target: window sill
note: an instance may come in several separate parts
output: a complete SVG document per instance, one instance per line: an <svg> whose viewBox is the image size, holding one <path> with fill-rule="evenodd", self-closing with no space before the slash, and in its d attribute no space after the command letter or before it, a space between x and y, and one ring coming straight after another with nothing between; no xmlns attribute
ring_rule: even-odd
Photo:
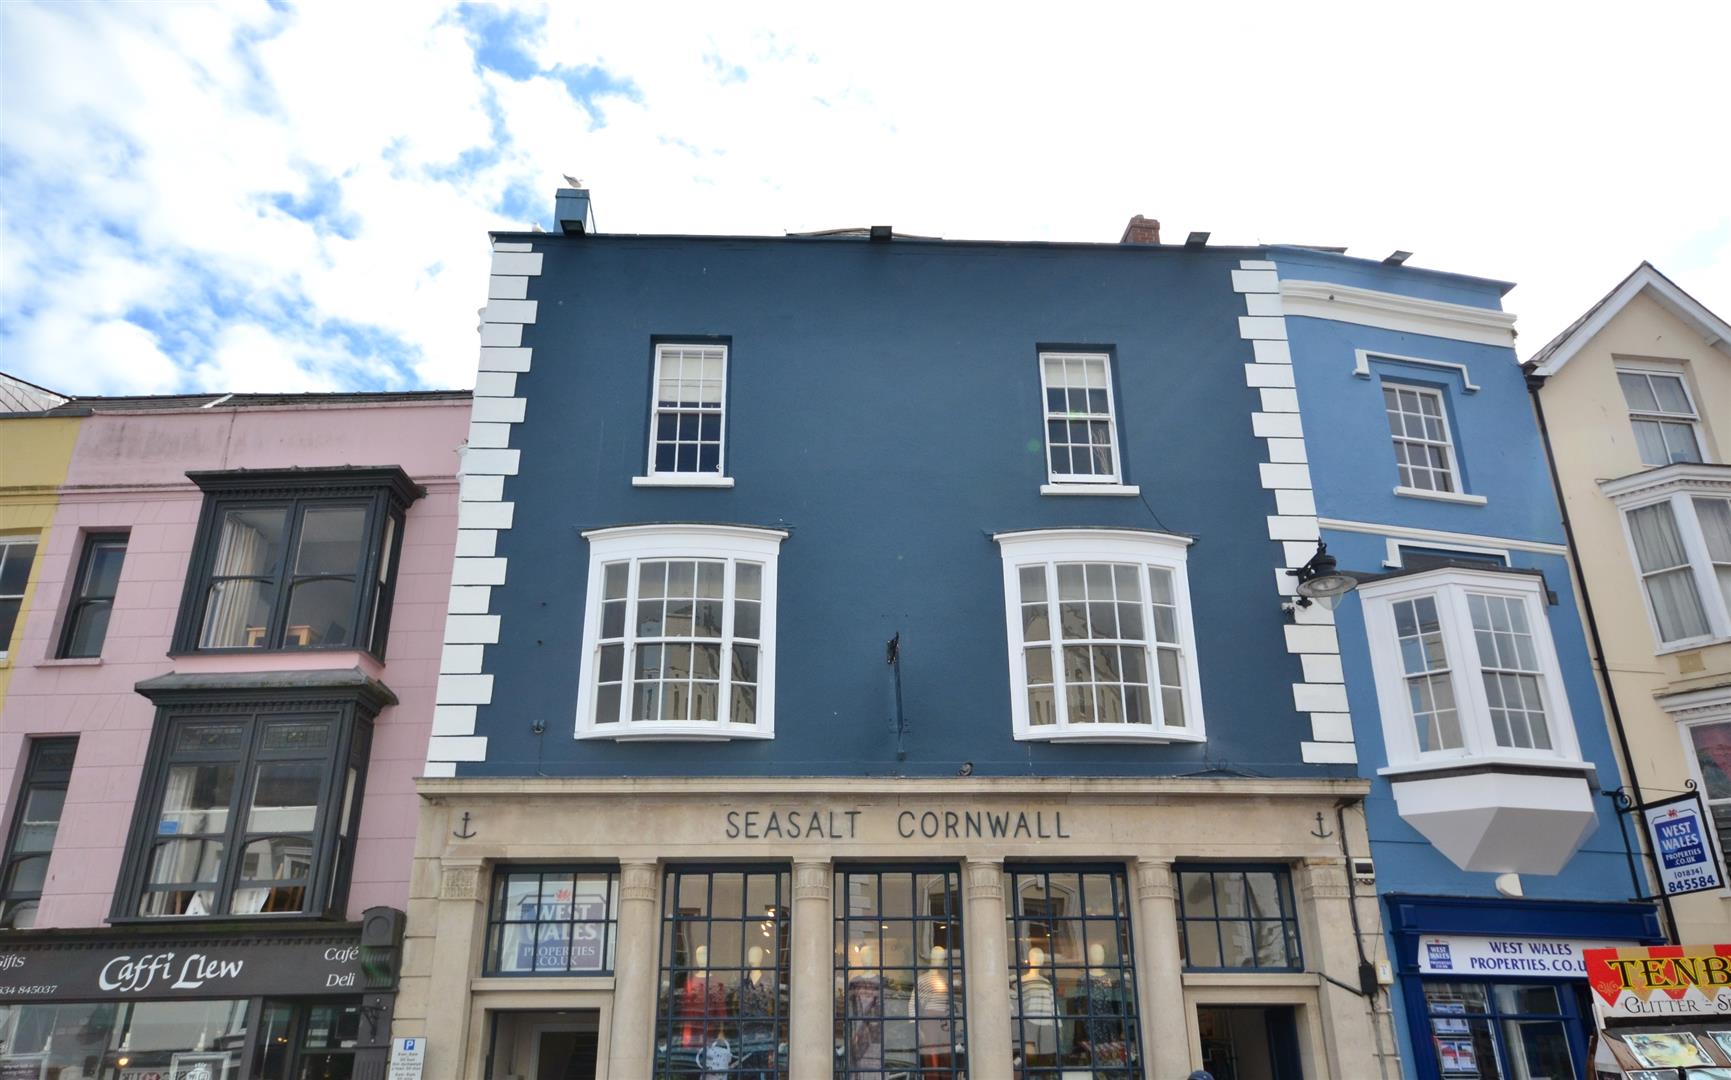
<svg viewBox="0 0 1731 1080"><path fill-rule="evenodd" d="M1482 506L1487 504L1488 500L1485 496L1420 489L1403 486L1394 486L1393 491L1396 496L1416 498L1467 505Z"/></svg>
<svg viewBox="0 0 1731 1080"><path fill-rule="evenodd" d="M1673 643L1659 645L1654 652L1655 657L1697 650L1731 642L1731 636L1720 635L1687 639Z"/></svg>
<svg viewBox="0 0 1731 1080"><path fill-rule="evenodd" d="M103 662L102 657L92 657L88 658L51 658L40 661L33 666L39 668L70 667L77 667L100 666Z"/></svg>
<svg viewBox="0 0 1731 1080"><path fill-rule="evenodd" d="M695 474L655 474L631 477L631 484L635 487L721 488L733 488L734 478L726 476L697 473Z"/></svg>
<svg viewBox="0 0 1731 1080"><path fill-rule="evenodd" d="M1474 772L1512 772L1590 775L1596 773L1596 765L1584 760L1550 756L1464 755L1419 762L1405 762L1379 768L1376 774L1392 781L1423 780L1441 774L1453 775Z"/></svg>
<svg viewBox="0 0 1731 1080"><path fill-rule="evenodd" d="M736 740L765 740L773 738L773 730L761 729L755 726L727 726L707 724L645 724L622 725L615 724L599 725L579 729L574 736L579 740L608 740L622 742L678 741L683 742L724 742Z"/></svg>
<svg viewBox="0 0 1731 1080"><path fill-rule="evenodd" d="M1140 495L1140 490L1138 485L1110 484L1098 483L1094 484L1074 483L1050 483L1041 485L1040 494L1052 496L1104 496L1131 497Z"/></svg>
<svg viewBox="0 0 1731 1080"><path fill-rule="evenodd" d="M1128 725L1088 725L1050 731L1030 729L1015 733L1016 741L1043 742L1071 742L1137 744L1164 744L1178 742L1202 742L1206 739L1202 733L1179 729L1151 729Z"/></svg>
<svg viewBox="0 0 1731 1080"><path fill-rule="evenodd" d="M498 973L471 978L470 990L477 993L551 991L574 993L588 991L611 992L616 982L612 974L571 973L564 975L551 975L540 973L516 975Z"/></svg>

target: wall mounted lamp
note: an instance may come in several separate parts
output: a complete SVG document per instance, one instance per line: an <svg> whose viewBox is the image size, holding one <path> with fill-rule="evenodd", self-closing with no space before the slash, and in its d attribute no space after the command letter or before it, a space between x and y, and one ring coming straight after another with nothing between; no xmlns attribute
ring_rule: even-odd
<svg viewBox="0 0 1731 1080"><path fill-rule="evenodd" d="M1286 569L1286 573L1297 578L1297 597L1291 604L1292 608L1308 607L1313 602L1319 603L1325 610L1334 610L1343 598L1359 584L1358 579L1337 569L1337 560L1327 553L1326 544L1319 541L1316 551L1304 565L1296 569Z"/></svg>

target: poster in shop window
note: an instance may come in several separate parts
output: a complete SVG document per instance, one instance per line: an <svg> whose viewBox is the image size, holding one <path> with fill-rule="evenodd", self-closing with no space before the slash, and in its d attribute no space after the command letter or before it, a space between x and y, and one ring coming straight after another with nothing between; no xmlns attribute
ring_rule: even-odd
<svg viewBox="0 0 1731 1080"><path fill-rule="evenodd" d="M521 928L526 932L517 943L515 971L545 971L598 972L605 969L606 897L598 894L574 895L574 889L567 887L557 890L549 902L540 902L532 896L524 901L522 916L533 921Z"/></svg>
<svg viewBox="0 0 1731 1080"><path fill-rule="evenodd" d="M173 1055L167 1080L223 1080L230 1056L225 1053L184 1053Z"/></svg>
<svg viewBox="0 0 1731 1080"><path fill-rule="evenodd" d="M1724 888L1725 875L1708 826L1699 792L1691 792L1684 795L1647 805L1642 810L1652 850L1658 863L1661 889L1667 895L1678 895Z"/></svg>
<svg viewBox="0 0 1731 1080"><path fill-rule="evenodd" d="M41 1080L45 1075L47 1060L47 1054L0 1055L0 1080Z"/></svg>

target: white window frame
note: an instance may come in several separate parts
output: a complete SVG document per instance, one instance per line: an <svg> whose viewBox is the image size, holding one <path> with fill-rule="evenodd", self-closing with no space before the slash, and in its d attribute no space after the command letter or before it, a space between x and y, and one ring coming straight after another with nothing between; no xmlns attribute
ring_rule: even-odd
<svg viewBox="0 0 1731 1080"><path fill-rule="evenodd" d="M1384 378L1379 385L1385 394L1392 389L1398 394L1402 390L1436 400L1442 440L1420 439L1404 434L1398 436L1390 431L1391 451L1403 442L1430 446L1441 445L1445 451L1448 477L1452 490L1445 491L1406 485L1400 475L1401 463L1397 452L1395 459L1397 483L1393 489L1396 495L1483 506L1488 500L1483 496L1470 494L1465 490L1458 449L1454 441L1447 394L1437 387L1402 381L1397 378ZM1387 409L1385 400L1384 417L1386 425Z"/></svg>
<svg viewBox="0 0 1731 1080"><path fill-rule="evenodd" d="M650 392L645 475L632 478L633 487L733 487L734 481L726 472L728 433L727 429L731 347L725 342L689 340L656 342ZM720 439L717 456L717 469L713 472L699 471L657 470L656 463L658 422L662 408L659 403L659 390L665 351L680 349L718 350L721 354L721 368Z"/></svg>
<svg viewBox="0 0 1731 1080"><path fill-rule="evenodd" d="M1166 533L1121 529L1080 528L1034 530L994 534L1002 559L1013 734L1018 741L1064 742L1069 741L1156 743L1205 741L1205 730L1196 643L1186 569L1190 538ZM1065 699L1062 665L1054 655L1054 699L1060 714L1056 724L1032 726L1028 714L1027 684L1022 627L1019 572L1022 567L1074 562L1132 563L1141 567L1145 632L1149 651L1148 670L1152 679L1156 670L1147 568L1161 568L1171 573L1182 664L1182 689L1186 719L1185 726L1118 724L1071 724L1063 714ZM1150 694L1158 718L1158 686Z"/></svg>
<svg viewBox="0 0 1731 1080"><path fill-rule="evenodd" d="M1705 463L1711 461L1703 434L1699 410L1694 400L1685 372L1682 368L1650 363L1646 364L1619 362L1614 365L1614 373L1618 378L1619 396L1623 398L1632 436L1636 421L1687 424L1691 431L1700 462L1683 463L1664 462L1654 466L1641 457L1639 438L1635 442L1636 454L1644 468L1661 468L1673 464ZM1686 414L1639 410L1629 403L1622 390L1620 376L1625 374L1647 377L1659 376L1676 379L1690 411Z"/></svg>
<svg viewBox="0 0 1731 1080"><path fill-rule="evenodd" d="M10 634L21 634L27 613L24 604L24 597L29 595L31 578L35 571L35 564L41 555L41 536L35 532L0 536L0 555L11 555L2 549L28 544L35 548L26 570L24 588L19 594L5 594L6 598L19 600L19 612ZM0 664L9 659L10 635L4 639L0 639Z"/></svg>
<svg viewBox="0 0 1731 1080"><path fill-rule="evenodd" d="M1112 357L1110 353L1072 350L1055 350L1038 352L1043 443L1047 481L1042 493L1136 494L1136 489L1123 483L1121 434L1117 426ZM1107 405L1106 417L1112 442L1112 471L1110 475L1061 473L1052 469L1050 423L1056 420L1068 421L1079 416L1090 421L1097 420L1097 414L1073 414L1066 410L1055 412L1050 408L1046 366L1049 360L1075 360L1098 361L1103 364Z"/></svg>
<svg viewBox="0 0 1731 1080"><path fill-rule="evenodd" d="M1601 491L1612 498L1619 512L1628 554L1658 655L1688 650L1731 639L1731 607L1722 593L1694 503L1695 498L1731 500L1731 468L1703 463L1676 463L1600 484ZM1707 618L1708 633L1672 641L1664 640L1641 570L1629 518L1631 511L1668 502L1688 560L1699 601Z"/></svg>
<svg viewBox="0 0 1731 1080"><path fill-rule="evenodd" d="M583 532L590 549L584 616L575 737L581 739L713 741L717 739L773 739L776 642L777 566L780 544L789 535L783 530L707 524L625 525ZM754 562L762 565L756 721L750 724L696 721L633 721L629 715L635 646L631 623L635 608L639 560L698 559ZM597 723L594 715L597 701L604 566L610 563L629 561L621 719L608 723ZM722 638L724 645L720 691L722 710L730 705L730 650L733 643L734 573L725 576Z"/></svg>
<svg viewBox="0 0 1731 1080"><path fill-rule="evenodd" d="M1373 581L1359 587L1388 761L1381 774L1429 770L1462 762L1548 763L1582 764L1582 758L1548 615L1548 602L1542 578L1528 573L1448 567ZM1539 680L1552 747L1548 750L1499 746L1496 741L1467 599L1469 593L1508 597L1522 601L1541 673ZM1420 751L1397 637L1394 604L1426 596L1435 597L1463 744L1460 748Z"/></svg>

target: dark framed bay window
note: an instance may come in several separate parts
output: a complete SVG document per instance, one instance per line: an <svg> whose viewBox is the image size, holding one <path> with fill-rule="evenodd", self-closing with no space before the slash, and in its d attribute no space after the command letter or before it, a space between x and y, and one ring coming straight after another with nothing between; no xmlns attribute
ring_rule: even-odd
<svg viewBox="0 0 1731 1080"><path fill-rule="evenodd" d="M1188 970L1236 971L1246 969L1296 971L1304 969L1290 872L1286 866L1262 864L1181 864L1175 867L1179 882L1180 943Z"/></svg>
<svg viewBox="0 0 1731 1080"><path fill-rule="evenodd" d="M788 868L771 864L669 867L665 873L660 970L653 1077L657 1080L788 1080L790 920L792 893Z"/></svg>
<svg viewBox="0 0 1731 1080"><path fill-rule="evenodd" d="M1126 875L1123 866L1012 866L1007 868L1010 888L1009 927L1015 951L1010 960L1012 1055L1021 1075L1030 1080L1126 1080L1142 1076L1134 959Z"/></svg>
<svg viewBox="0 0 1731 1080"><path fill-rule="evenodd" d="M165 675L137 686L159 706L111 921L343 914L375 715L395 699L385 687L353 670L234 675Z"/></svg>
<svg viewBox="0 0 1731 1080"><path fill-rule="evenodd" d="M510 866L500 867L495 874L488 919L486 971L488 975L607 975L613 972L618 893L616 868L609 866Z"/></svg>
<svg viewBox="0 0 1731 1080"><path fill-rule="evenodd" d="M176 653L330 649L364 649L383 658L405 511L423 492L398 467L358 469L324 468L187 474L206 494L175 635Z"/></svg>

